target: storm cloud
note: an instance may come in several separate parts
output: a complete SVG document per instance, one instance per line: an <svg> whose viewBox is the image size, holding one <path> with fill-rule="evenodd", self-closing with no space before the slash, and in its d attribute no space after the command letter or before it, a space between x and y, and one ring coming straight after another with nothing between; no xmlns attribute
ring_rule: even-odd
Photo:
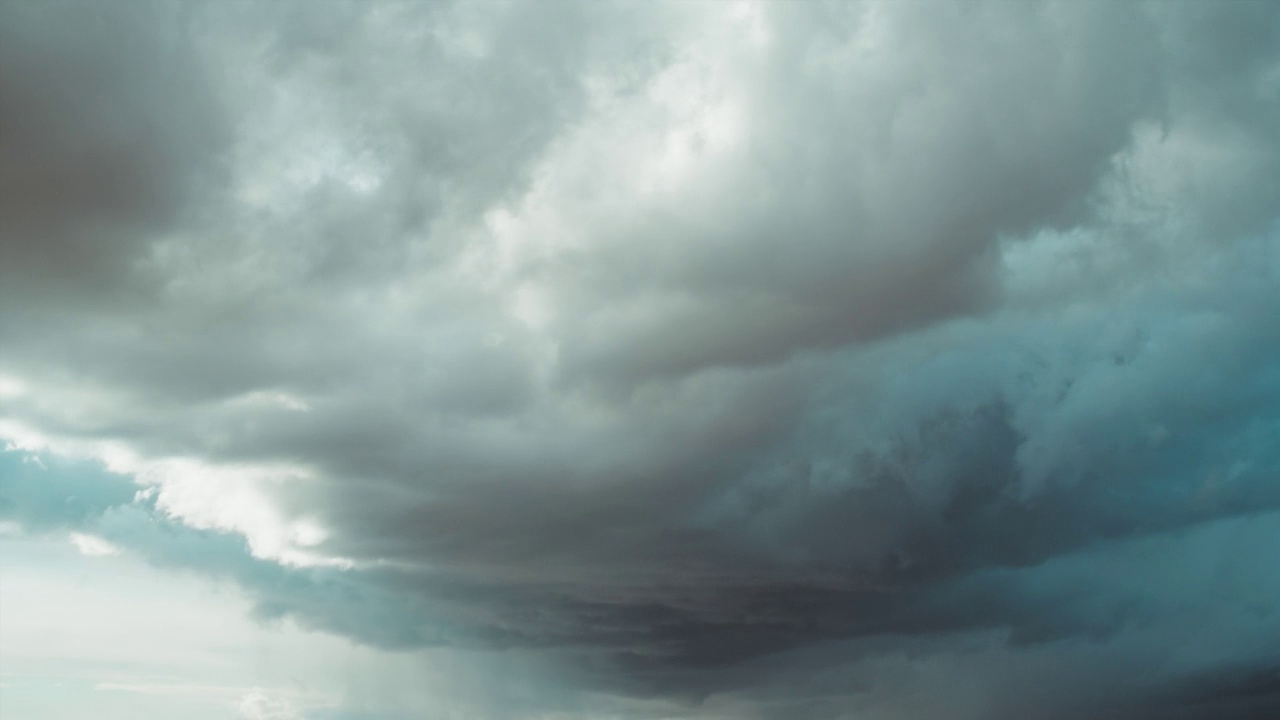
<svg viewBox="0 0 1280 720"><path fill-rule="evenodd" d="M489 716L602 711L636 717L1254 718L1280 714L1280 95L1280 5L1271 2L345 3L138 3L0 3L0 440L0 519L25 535L72 532L164 567L232 579L252 597L258 618L283 618L383 649L519 655L549 666L547 706L489 708Z"/></svg>

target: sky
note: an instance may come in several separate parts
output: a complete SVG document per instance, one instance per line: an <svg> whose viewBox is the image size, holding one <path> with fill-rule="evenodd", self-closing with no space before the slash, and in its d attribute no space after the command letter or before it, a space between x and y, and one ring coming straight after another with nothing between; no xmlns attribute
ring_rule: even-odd
<svg viewBox="0 0 1280 720"><path fill-rule="evenodd" d="M161 720L660 720L1245 720L1280 716L1280 2L901 1L227 2L0 0L0 715L6 720Z"/></svg>

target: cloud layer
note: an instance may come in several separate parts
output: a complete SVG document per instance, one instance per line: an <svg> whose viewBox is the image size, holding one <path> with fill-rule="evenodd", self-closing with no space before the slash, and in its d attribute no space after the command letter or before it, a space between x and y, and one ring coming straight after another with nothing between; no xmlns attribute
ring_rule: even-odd
<svg viewBox="0 0 1280 720"><path fill-rule="evenodd" d="M79 4L7 3L0 10L0 429L12 452L0 472L0 518L29 533L74 532L82 543L237 580L260 609L379 647L530 651L552 663L565 687L620 695L634 712L716 717L1247 718L1280 709L1279 575L1265 552L1280 539L1280 14L1275 3L560 3L533 5L282 3L203 7L140 2L85 11Z"/></svg>

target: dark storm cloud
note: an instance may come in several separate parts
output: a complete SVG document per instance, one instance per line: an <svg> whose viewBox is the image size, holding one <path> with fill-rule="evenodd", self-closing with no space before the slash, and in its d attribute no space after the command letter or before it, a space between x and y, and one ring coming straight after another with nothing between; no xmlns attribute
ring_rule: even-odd
<svg viewBox="0 0 1280 720"><path fill-rule="evenodd" d="M120 290L124 278L145 256L150 236L176 220L189 194L218 175L219 152L226 138L219 107L209 93L199 64L188 51L192 41L180 20L179 8L147 2L128 3L114 8L67 2L7 2L0 9L0 212L0 242L4 250L3 295L6 306L21 302L31 311L43 304L60 305L68 296L98 300Z"/></svg>
<svg viewBox="0 0 1280 720"><path fill-rule="evenodd" d="M383 648L454 646L538 652L573 686L677 703L672 713L711 717L1046 717L1245 716L1275 707L1266 673L1280 661L1274 569L1258 550L1276 542L1280 489L1280 246L1280 17L1273 3L1223 4L979 3L951 4L245 4L211 7L140 4L85 13L64 5L5 5L0 70L4 259L0 334L0 431L18 452L103 462L113 471L88 493L6 466L4 515L31 529L88 531L158 563L233 578L253 593L263 617L285 616ZM122 475L144 487L137 497L119 490ZM53 507L59 493L92 500Z"/></svg>

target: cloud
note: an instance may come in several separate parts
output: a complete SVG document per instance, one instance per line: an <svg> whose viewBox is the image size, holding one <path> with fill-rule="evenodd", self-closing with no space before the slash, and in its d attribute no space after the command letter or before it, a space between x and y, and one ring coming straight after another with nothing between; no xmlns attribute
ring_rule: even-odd
<svg viewBox="0 0 1280 720"><path fill-rule="evenodd" d="M294 705L286 700L272 697L260 689L254 689L244 694L235 705L236 710L241 718L248 720L296 720L303 717Z"/></svg>
<svg viewBox="0 0 1280 720"><path fill-rule="evenodd" d="M555 3L539 7L393 3L153 5L80 13L58 4L6 5L0 48L0 180L22 190L1 203L0 432L14 452L0 457L0 520L239 581L265 617L285 616L383 648L450 647L537 653L575 690L611 693L705 717L866 716L1141 717L1167 707L1195 718L1275 706L1262 674L1280 660L1251 642L1275 638L1270 571L1247 551L1275 541L1280 316L1280 39L1275 6L1066 3L842 4ZM1214 579L1223 556L1246 562L1254 581ZM1181 643L1201 654L1156 667L1154 658ZM1196 626L1222 631L1220 646L1197 636Z"/></svg>
<svg viewBox="0 0 1280 720"><path fill-rule="evenodd" d="M119 553L119 548L104 540L95 536L82 533L72 532L69 537L70 541L84 556L107 556Z"/></svg>
<svg viewBox="0 0 1280 720"><path fill-rule="evenodd" d="M225 129L196 59L187 51L190 41L174 7L145 1L120 8L86 11L75 3L14 2L4 5L0 58L0 93L6 104L0 123L0 187L4 188L0 202L0 242L4 248L3 301L11 308L20 302L27 314L45 315L82 303L136 301L145 288L130 282L138 264L145 262L149 238L179 219L189 195L218 176L217 159ZM6 335L22 329L23 317L5 312Z"/></svg>

